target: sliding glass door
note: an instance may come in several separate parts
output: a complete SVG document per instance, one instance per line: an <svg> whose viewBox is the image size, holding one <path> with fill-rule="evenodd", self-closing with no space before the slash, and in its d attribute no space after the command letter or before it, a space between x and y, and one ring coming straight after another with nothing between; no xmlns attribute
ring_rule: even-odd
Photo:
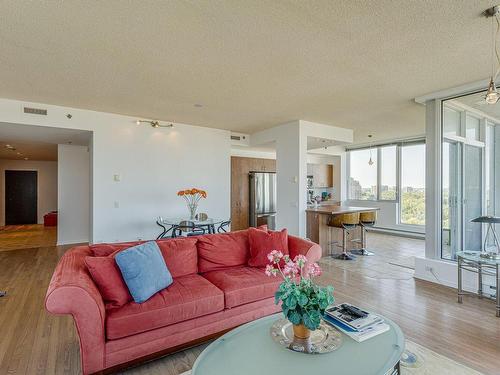
<svg viewBox="0 0 500 375"><path fill-rule="evenodd" d="M442 173L442 257L446 259L453 259L452 255L461 247L462 221L461 189L462 185L461 180L462 172L461 159L461 143L444 139L443 144L443 153L442 158L443 162Z"/></svg>
<svg viewBox="0 0 500 375"><path fill-rule="evenodd" d="M482 201L483 197L482 192L482 148L480 147L464 144L464 170L463 179L464 183L463 196L464 226L464 250L481 251L482 228L481 224L470 222L474 219L482 215Z"/></svg>
<svg viewBox="0 0 500 375"><path fill-rule="evenodd" d="M444 106L443 111L442 171L442 259L456 260L456 252L464 250L477 251L481 250L483 234L481 225L471 221L483 214L483 200L484 196L483 179L483 165L484 143L480 141L480 121L476 118L469 115L464 111Z"/></svg>

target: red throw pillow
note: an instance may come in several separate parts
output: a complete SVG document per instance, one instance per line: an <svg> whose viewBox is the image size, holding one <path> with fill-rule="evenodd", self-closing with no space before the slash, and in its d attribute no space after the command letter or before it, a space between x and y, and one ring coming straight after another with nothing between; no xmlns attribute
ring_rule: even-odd
<svg viewBox="0 0 500 375"><path fill-rule="evenodd" d="M99 257L85 256L85 263L90 273L92 278L97 286L104 301L107 309L120 307L133 300L129 292L127 287L123 279L120 271L113 256Z"/></svg>
<svg viewBox="0 0 500 375"><path fill-rule="evenodd" d="M282 231L275 231L267 232L254 228L248 228L249 239L250 257L247 264L252 267L265 267L269 262L267 255L273 250L281 251L285 255L289 254L288 247L288 238L287 229L283 229Z"/></svg>
<svg viewBox="0 0 500 375"><path fill-rule="evenodd" d="M198 241L196 237L184 237L180 238L159 240L156 241L160 249L166 264L173 278L198 273L198 253L196 243Z"/></svg>

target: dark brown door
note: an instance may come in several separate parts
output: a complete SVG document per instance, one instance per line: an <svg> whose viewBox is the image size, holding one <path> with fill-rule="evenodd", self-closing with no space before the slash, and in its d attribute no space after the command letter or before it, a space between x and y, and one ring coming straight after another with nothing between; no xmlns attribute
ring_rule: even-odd
<svg viewBox="0 0 500 375"><path fill-rule="evenodd" d="M6 225L35 224L37 223L37 171L17 171L5 170L5 221Z"/></svg>

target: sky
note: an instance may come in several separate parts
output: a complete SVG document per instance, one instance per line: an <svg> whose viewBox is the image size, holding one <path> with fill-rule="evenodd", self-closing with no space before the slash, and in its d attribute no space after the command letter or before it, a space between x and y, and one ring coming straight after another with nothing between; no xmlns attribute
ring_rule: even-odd
<svg viewBox="0 0 500 375"><path fill-rule="evenodd" d="M425 145L420 144L418 145L404 146L402 149L402 187L425 188ZM351 177L359 181L363 187L370 187L376 184L377 168L377 151L374 147L371 152L372 159L374 163L371 167L368 163L370 156L370 149L351 152L350 165ZM382 148L381 181L381 185L396 186L395 146ZM383 166L385 160L387 165Z"/></svg>

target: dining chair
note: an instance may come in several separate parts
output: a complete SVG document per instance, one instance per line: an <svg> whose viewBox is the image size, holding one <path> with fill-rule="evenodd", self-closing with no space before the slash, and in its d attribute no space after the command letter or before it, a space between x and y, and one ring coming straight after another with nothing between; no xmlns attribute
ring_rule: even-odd
<svg viewBox="0 0 500 375"><path fill-rule="evenodd" d="M227 233L227 230L231 222L231 220L226 220L228 221L224 221L221 223L220 224L217 230L218 233Z"/></svg>
<svg viewBox="0 0 500 375"><path fill-rule="evenodd" d="M194 222L190 221L181 221L177 226L173 227L171 238L175 238L182 235L183 231L189 237L193 236L202 235L206 233L206 230L202 227L195 224Z"/></svg>
<svg viewBox="0 0 500 375"><path fill-rule="evenodd" d="M172 225L168 230L166 227L161 216L159 216L156 221L156 224L162 228L162 233L159 234L156 239L158 240L164 238L168 232L172 229Z"/></svg>

